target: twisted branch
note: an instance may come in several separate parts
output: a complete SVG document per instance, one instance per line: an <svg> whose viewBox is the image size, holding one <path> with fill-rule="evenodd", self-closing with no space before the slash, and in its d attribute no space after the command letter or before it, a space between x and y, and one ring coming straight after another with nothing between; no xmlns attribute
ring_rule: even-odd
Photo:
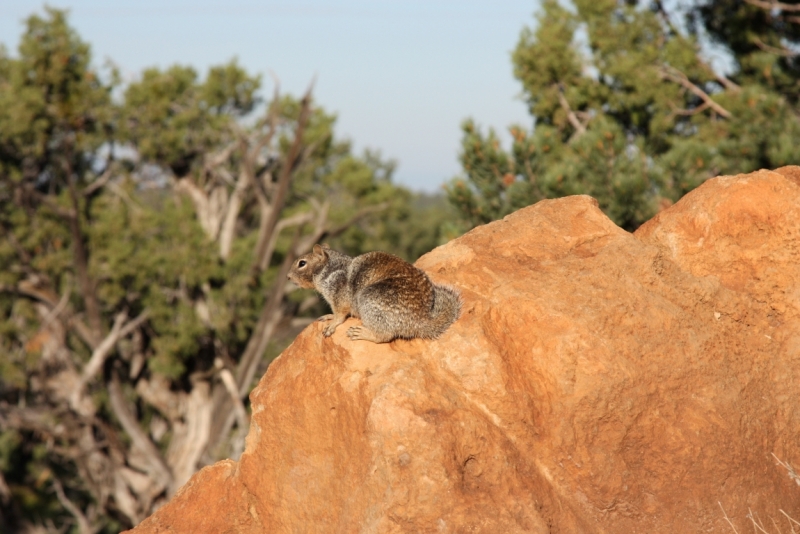
<svg viewBox="0 0 800 534"><path fill-rule="evenodd" d="M785 47L779 48L774 47L766 44L760 38L756 37L752 40L761 50L784 57L794 57L800 55L800 52L796 52L789 49Z"/></svg>
<svg viewBox="0 0 800 534"><path fill-rule="evenodd" d="M703 100L706 105L723 117L728 119L732 118L732 114L714 101L711 98L708 94L699 87L690 81L684 73L673 67L665 66L660 69L660 77L668 79L679 84Z"/></svg>
<svg viewBox="0 0 800 534"><path fill-rule="evenodd" d="M559 103L566 113L569 121L576 131L574 138L578 137L586 132L586 126L580 121L575 113L572 109L565 97L563 87L561 84L556 84Z"/></svg>
<svg viewBox="0 0 800 534"><path fill-rule="evenodd" d="M149 311L145 310L138 316L124 325L125 321L128 317L126 312L120 312L115 318L113 326L111 331L101 343L95 348L90 359L84 367L82 375L73 392L70 398L70 403L74 409L80 413L79 406L83 391L85 387L98 372L118 341L131 333L143 323L149 317Z"/></svg>
<svg viewBox="0 0 800 534"><path fill-rule="evenodd" d="M765 10L771 11L775 9L783 11L794 12L800 12L800 4L787 4L773 0L768 1L760 0L744 0L747 3Z"/></svg>
<svg viewBox="0 0 800 534"><path fill-rule="evenodd" d="M96 528L92 527L88 519L74 503L68 499L59 480L54 476L52 481L52 485L58 500L67 511L74 516L78 524L78 529L81 534L94 534L97 530Z"/></svg>
<svg viewBox="0 0 800 534"><path fill-rule="evenodd" d="M150 476L165 488L170 488L173 480L172 470L167 464L159 451L139 425L138 421L127 405L117 373L111 372L111 378L107 383L107 389L111 408L123 428L130 438L134 445L144 456L150 468Z"/></svg>

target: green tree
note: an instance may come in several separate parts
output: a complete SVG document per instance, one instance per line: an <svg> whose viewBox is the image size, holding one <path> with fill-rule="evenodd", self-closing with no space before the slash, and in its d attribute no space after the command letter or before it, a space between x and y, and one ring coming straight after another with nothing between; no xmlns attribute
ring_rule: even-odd
<svg viewBox="0 0 800 534"><path fill-rule="evenodd" d="M795 108L800 101L800 49L800 4L795 0L780 2L757 0L706 0L693 5L688 14L687 26L692 35L708 34L712 41L728 50L734 60L738 80L741 84L768 87L786 99Z"/></svg>
<svg viewBox="0 0 800 534"><path fill-rule="evenodd" d="M115 110L111 100L115 75L107 81L91 68L89 48L67 24L64 12L48 9L45 17L31 16L18 49L18 59L0 56L0 226L3 238L0 244L0 350L4 355L0 376L2 461L13 508L2 516L37 522L57 522L65 515L63 503L82 500L96 481L90 478L76 490L74 482L80 477L81 465L51 462L52 449L95 429L101 441L109 435L96 423L96 407L76 401L68 416L58 409L46 381L62 379L74 361L56 347L69 343L74 346L76 360L86 360L92 348L98 348L105 335L106 323L96 280L91 274L87 219L112 169L104 151L112 151ZM34 438L38 424L64 430L43 435L52 441ZM28 402L48 408L23 413L15 407Z"/></svg>
<svg viewBox="0 0 800 534"><path fill-rule="evenodd" d="M461 155L463 174L448 186L448 198L459 211L466 228L489 221L542 199L584 193L597 197L602 209L618 224L632 230L652 216L662 204L672 202L707 179L718 174L748 172L762 167L773 168L797 161L796 140L800 134L797 105L800 76L797 48L800 25L795 4L775 4L758 0L713 0L689 10L688 31L680 31L660 2L618 2L614 0L574 0L572 9L551 0L544 2L536 30L524 29L513 55L514 75L520 80L535 125L531 132L517 125L511 128L513 143L509 151L501 147L494 132L483 133L472 121L464 122ZM713 70L704 59L698 42L704 31L730 52L736 67L729 78Z"/></svg>
<svg viewBox="0 0 800 534"><path fill-rule="evenodd" d="M286 274L294 258L322 239L355 254L368 248L383 248L407 256L420 254L438 238L415 217L417 197L392 183L393 164L370 152L360 156L334 135L335 116L314 105L310 92L300 99L285 95L260 96L260 80L233 62L212 69L203 77L190 67L151 69L119 92L116 73L102 76L91 67L90 49L67 24L64 12L48 9L44 16L30 16L16 57L0 53L0 354L0 531L40 528L47 531L114 532L136 524L176 491L199 468L218 459L241 454L249 423L247 395L275 352L323 309L317 296L285 284Z"/></svg>

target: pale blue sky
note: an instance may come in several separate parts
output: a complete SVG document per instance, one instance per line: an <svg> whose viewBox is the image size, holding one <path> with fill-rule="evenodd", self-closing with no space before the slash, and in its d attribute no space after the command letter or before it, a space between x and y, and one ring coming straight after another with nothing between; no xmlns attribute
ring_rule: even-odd
<svg viewBox="0 0 800 534"><path fill-rule="evenodd" d="M262 73L266 91L271 91L270 69L280 78L283 91L300 94L316 76L315 97L318 104L338 114L337 135L351 139L358 151L369 146L398 161L397 181L416 189L432 191L460 171L457 159L461 121L468 116L505 134L511 123L531 124L524 102L519 98L520 86L513 77L510 56L523 26L530 25L539 0L372 0L283 0L251 1L176 0L168 1L52 0L50 5L71 10L70 22L90 44L98 67L108 57L120 67L126 79L133 79L144 67L192 64L203 74L210 65L222 63L236 56L248 71ZM0 41L14 54L26 15L41 9L42 2L25 0L0 0Z"/></svg>

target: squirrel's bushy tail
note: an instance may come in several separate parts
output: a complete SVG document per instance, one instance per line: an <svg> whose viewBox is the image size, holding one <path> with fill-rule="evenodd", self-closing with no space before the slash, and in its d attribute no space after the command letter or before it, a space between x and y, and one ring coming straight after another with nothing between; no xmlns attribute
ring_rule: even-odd
<svg viewBox="0 0 800 534"><path fill-rule="evenodd" d="M431 316L429 338L437 338L454 322L459 318L461 307L461 298L459 292L455 289L449 286L441 285L434 285L434 301Z"/></svg>

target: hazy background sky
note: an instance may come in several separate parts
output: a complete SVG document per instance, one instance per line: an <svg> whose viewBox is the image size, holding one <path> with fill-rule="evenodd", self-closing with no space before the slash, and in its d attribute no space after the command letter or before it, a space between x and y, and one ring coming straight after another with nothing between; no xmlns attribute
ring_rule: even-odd
<svg viewBox="0 0 800 534"><path fill-rule="evenodd" d="M367 147L381 150L383 156L399 161L396 181L419 190L433 191L459 172L457 158L461 120L471 116L484 126L494 126L507 141L507 128L511 123L531 124L525 105L519 97L521 87L513 77L510 56L523 26L532 24L538 0L435 0L247 1L178 0L172 1L138 0L53 0L49 5L70 10L70 23L92 47L95 64L99 67L108 57L120 67L126 80L134 79L144 67L191 64L204 76L208 67L236 57L249 72L261 73L266 96L273 90L269 70L280 78L282 90L299 96L316 76L314 95L318 104L338 114L337 134L353 141L358 152ZM29 0L0 0L0 40L13 55L24 28L21 21L34 11L42 12L43 3Z"/></svg>

